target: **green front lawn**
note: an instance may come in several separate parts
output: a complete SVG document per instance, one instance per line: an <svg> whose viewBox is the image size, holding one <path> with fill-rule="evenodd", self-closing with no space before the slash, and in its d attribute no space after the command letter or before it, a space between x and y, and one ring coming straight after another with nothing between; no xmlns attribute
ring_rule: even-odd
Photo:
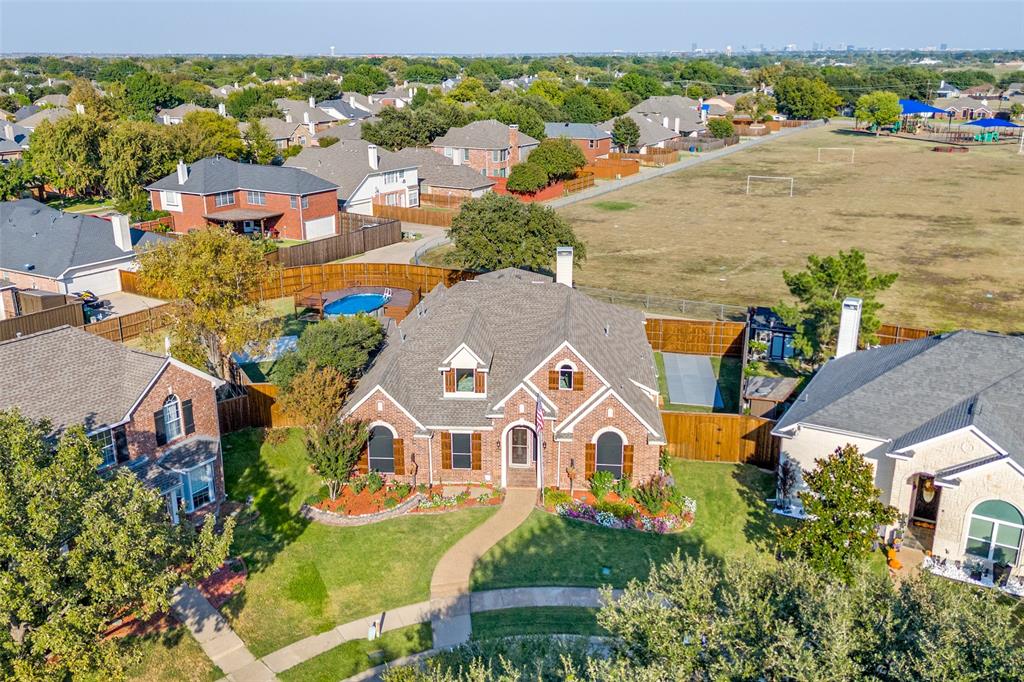
<svg viewBox="0 0 1024 682"><path fill-rule="evenodd" d="M668 411L738 413L739 409L742 362L740 358L722 357L709 357L714 374L718 380L719 390L722 398L723 406L715 409L705 406L684 405L670 402L663 355L661 352L655 352L655 359L658 375L658 387L663 401L662 409Z"/></svg>
<svg viewBox="0 0 1024 682"><path fill-rule="evenodd" d="M244 591L224 607L226 617L257 657L300 639L376 612L428 599L431 574L442 554L455 542L493 513L494 509L477 509L438 515L413 515L362 527L340 528L310 523L296 514L303 501L319 490L320 482L308 469L300 430L294 428L280 444L265 442L261 430L248 430L224 436L225 476L229 498L241 501L252 495L259 518L236 528L232 553L244 557L250 573Z"/></svg>
<svg viewBox="0 0 1024 682"><path fill-rule="evenodd" d="M615 530L561 518L545 512L534 511L526 522L486 553L475 566L471 589L480 590L536 585L597 586L608 584L622 588L630 579L646 577L651 562L662 563L677 551L692 555L702 552L710 558L747 560L770 555L772 531L777 523L785 521L773 514L765 500L774 492L774 476L753 466L672 460L671 473L684 493L698 501L695 524L684 532L660 536L624 530Z"/></svg>
<svg viewBox="0 0 1024 682"><path fill-rule="evenodd" d="M523 635L573 634L592 636L606 636L607 632L599 626L596 619L598 609L579 607L539 607L535 608L515 608L471 614L473 638L478 640Z"/></svg>
<svg viewBox="0 0 1024 682"><path fill-rule="evenodd" d="M430 623L424 623L406 627L385 633L373 642L364 639L348 641L339 646L278 674L278 678L284 682L336 682L389 661L430 649L432 645L432 635Z"/></svg>
<svg viewBox="0 0 1024 682"><path fill-rule="evenodd" d="M212 682L223 677L223 673L212 663L186 628L180 627L175 629L135 639L132 643L138 646L142 658L128 670L128 682Z"/></svg>
<svg viewBox="0 0 1024 682"><path fill-rule="evenodd" d="M112 200L100 197L95 198L79 197L63 197L45 202L47 206L67 212L88 212L103 208L111 208L113 205Z"/></svg>

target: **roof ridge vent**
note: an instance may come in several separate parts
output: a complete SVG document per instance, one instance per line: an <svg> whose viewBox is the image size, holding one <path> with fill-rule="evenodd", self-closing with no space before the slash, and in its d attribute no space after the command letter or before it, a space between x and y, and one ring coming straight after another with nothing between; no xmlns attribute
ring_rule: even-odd
<svg viewBox="0 0 1024 682"><path fill-rule="evenodd" d="M604 327L604 334L606 337L610 337L611 327L610 323L606 323Z"/></svg>

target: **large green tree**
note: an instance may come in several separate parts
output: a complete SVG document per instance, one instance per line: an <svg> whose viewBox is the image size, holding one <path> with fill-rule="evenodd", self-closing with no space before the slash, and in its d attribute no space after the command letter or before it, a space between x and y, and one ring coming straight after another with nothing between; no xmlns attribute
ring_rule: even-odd
<svg viewBox="0 0 1024 682"><path fill-rule="evenodd" d="M857 100L855 110L855 116L858 121L864 121L876 127L876 133L880 134L882 127L893 124L899 120L902 112L902 108L899 102L899 96L894 92L876 91L860 96Z"/></svg>
<svg viewBox="0 0 1024 682"><path fill-rule="evenodd" d="M194 111L187 114L180 125L174 127L184 159L188 163L219 154L234 160L241 158L245 152L245 146L235 120L221 116L215 112L203 111Z"/></svg>
<svg viewBox="0 0 1024 682"><path fill-rule="evenodd" d="M838 107L842 104L842 98L825 81L797 76L783 76L774 87L774 94L779 111L794 119L808 120L834 116Z"/></svg>
<svg viewBox="0 0 1024 682"><path fill-rule="evenodd" d="M862 345L878 342L875 334L881 323L877 315L883 304L877 301L877 295L891 287L898 277L896 273L873 274L869 271L863 252L853 249L848 252L840 251L837 256L822 257L814 255L808 256L806 269L799 272L783 272L784 281L797 302L793 305L780 303L773 308L786 323L795 327L794 347L802 356L813 364L821 363L834 352L843 300L848 297L856 297L863 300L859 338Z"/></svg>
<svg viewBox="0 0 1024 682"><path fill-rule="evenodd" d="M221 535L215 535L213 519L207 518L198 534L189 523L171 525L164 499L123 467L109 475L100 475L101 453L81 426L70 427L53 443L50 424L23 418L17 411L0 412L0 622L0 677L7 680L120 679L134 658L131 642L104 639L104 632L115 619L134 613L143 619L168 609L171 594L178 585L205 577L224 560L232 538L233 520L227 520Z"/></svg>
<svg viewBox="0 0 1024 682"><path fill-rule="evenodd" d="M120 201L126 201L140 193L145 185L173 171L179 150L175 131L170 127L142 121L119 121L111 125L109 132L100 143L100 162L103 174L103 186L112 197Z"/></svg>
<svg viewBox="0 0 1024 682"><path fill-rule="evenodd" d="M329 368L352 380L357 379L368 364L371 358L383 342L384 334L381 324L374 318L365 314L331 319L306 327L297 342L295 351L284 355L276 362L271 372L271 380L287 392L294 378L310 365L322 368Z"/></svg>
<svg viewBox="0 0 1024 682"><path fill-rule="evenodd" d="M263 124L258 121L254 121L249 124L243 137L245 145L245 152L244 156L249 162L260 164L270 164L280 153Z"/></svg>
<svg viewBox="0 0 1024 682"><path fill-rule="evenodd" d="M58 191L72 191L82 194L96 193L100 189L102 177L101 154L101 143L107 132L107 126L94 116L74 114L53 122L43 121L32 133L30 162L33 173L42 178Z"/></svg>
<svg viewBox="0 0 1024 682"><path fill-rule="evenodd" d="M780 546L788 553L806 560L813 568L843 580L850 580L860 565L864 563L871 552L879 527L891 524L896 520L897 510L879 500L881 492L874 484L874 468L853 445L847 445L816 461L814 470L802 473L807 489L798 493L808 518L794 526L784 526L779 533Z"/></svg>
<svg viewBox="0 0 1024 682"><path fill-rule="evenodd" d="M629 152L637 147L640 139L640 132L638 124L631 118L627 116L621 116L613 121L611 134L613 143L624 152Z"/></svg>
<svg viewBox="0 0 1024 682"><path fill-rule="evenodd" d="M652 96L663 94L664 89L660 81L653 76L643 74L636 72L626 73L617 83L617 87L621 90L634 93L641 99L645 99Z"/></svg>
<svg viewBox="0 0 1024 682"><path fill-rule="evenodd" d="M575 234L566 220L550 208L534 203L524 203L511 196L489 193L480 198L468 201L463 204L459 214L453 220L449 233L454 247L447 257L448 262L465 268L489 271L509 267L519 267L540 271L550 271L558 245L574 247L574 260L581 265L586 256L585 245Z"/></svg>
<svg viewBox="0 0 1024 682"><path fill-rule="evenodd" d="M738 97L735 104L736 112L748 114L754 122L760 122L770 118L771 112L775 110L777 106L776 99L763 92L758 91Z"/></svg>
<svg viewBox="0 0 1024 682"><path fill-rule="evenodd" d="M159 75L144 70L133 73L124 80L124 91L123 95L126 115L139 120L150 120L158 109L173 107L182 102L175 94L171 86Z"/></svg>
<svg viewBox="0 0 1024 682"><path fill-rule="evenodd" d="M539 166L544 169L549 179L553 181L572 178L587 162L586 158L581 149L570 139L564 137L544 139L530 154L528 162Z"/></svg>
<svg viewBox="0 0 1024 682"><path fill-rule="evenodd" d="M531 160L513 166L509 173L506 187L510 192L530 194L534 193L548 186L549 182L549 177L543 166L535 163Z"/></svg>
<svg viewBox="0 0 1024 682"><path fill-rule="evenodd" d="M142 287L171 302L172 353L182 360L220 376L227 376L227 355L269 339L273 330L265 320L270 316L263 302L254 302L250 296L278 270L265 260L262 248L253 240L222 228L212 227L193 231L167 243L158 245L139 254Z"/></svg>

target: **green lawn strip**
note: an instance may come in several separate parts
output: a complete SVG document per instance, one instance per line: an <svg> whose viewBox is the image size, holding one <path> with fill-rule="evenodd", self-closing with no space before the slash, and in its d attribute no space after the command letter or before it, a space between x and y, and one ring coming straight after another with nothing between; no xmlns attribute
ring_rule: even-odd
<svg viewBox="0 0 1024 682"><path fill-rule="evenodd" d="M472 614L472 624L473 638L477 640L522 635L573 634L592 636L604 636L608 633L598 625L596 618L598 609L581 607L537 607L533 608L516 608L476 613Z"/></svg>
<svg viewBox="0 0 1024 682"><path fill-rule="evenodd" d="M292 429L284 442L274 445L261 441L261 431L247 430L224 437L225 476L229 498L241 501L252 495L259 518L236 528L232 552L243 557L250 572L244 591L223 608L233 627L256 656L262 656L290 643L360 617L427 599L432 570L444 552L456 541L492 514L495 509L474 509L438 515L412 515L365 526L342 528L310 523L296 514L303 501L319 489L321 483L308 470L300 430Z"/></svg>
<svg viewBox="0 0 1024 682"><path fill-rule="evenodd" d="M624 211L629 210L638 206L635 203L626 201L613 201L612 200L595 202L591 205L595 208L607 211Z"/></svg>
<svg viewBox="0 0 1024 682"><path fill-rule="evenodd" d="M129 640L138 646L142 658L127 671L129 682L210 682L223 678L223 673L212 663L186 628L179 627L172 630Z"/></svg>
<svg viewBox="0 0 1024 682"><path fill-rule="evenodd" d="M430 649L432 645L431 627L429 622L405 627L385 633L373 642L364 639L348 641L326 652L278 674L278 678L284 682L336 682L389 661Z"/></svg>
<svg viewBox="0 0 1024 682"><path fill-rule="evenodd" d="M490 550L477 562L472 578L472 590L544 585L565 586L599 586L605 584L622 587L632 578L644 578L648 573L651 562L661 563L678 551L692 556L702 552L710 558L747 560L770 556L771 537L775 524L785 521L772 514L765 500L774 491L774 476L749 465L740 465L672 460L671 473L684 493L697 501L696 521L691 528L681 533L660 535L609 529L536 511L519 527ZM606 576L602 568L611 569Z"/></svg>

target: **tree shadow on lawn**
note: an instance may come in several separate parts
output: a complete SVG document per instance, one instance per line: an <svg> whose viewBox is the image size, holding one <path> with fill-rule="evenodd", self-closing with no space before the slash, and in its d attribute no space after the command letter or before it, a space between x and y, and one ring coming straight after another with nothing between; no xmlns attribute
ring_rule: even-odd
<svg viewBox="0 0 1024 682"><path fill-rule="evenodd" d="M749 465L742 465L735 468L732 475L737 484L737 491L748 510L743 527L744 538L759 552L774 554L777 545L776 538L779 528L791 525L795 520L775 514L767 500L775 495L775 473Z"/></svg>

